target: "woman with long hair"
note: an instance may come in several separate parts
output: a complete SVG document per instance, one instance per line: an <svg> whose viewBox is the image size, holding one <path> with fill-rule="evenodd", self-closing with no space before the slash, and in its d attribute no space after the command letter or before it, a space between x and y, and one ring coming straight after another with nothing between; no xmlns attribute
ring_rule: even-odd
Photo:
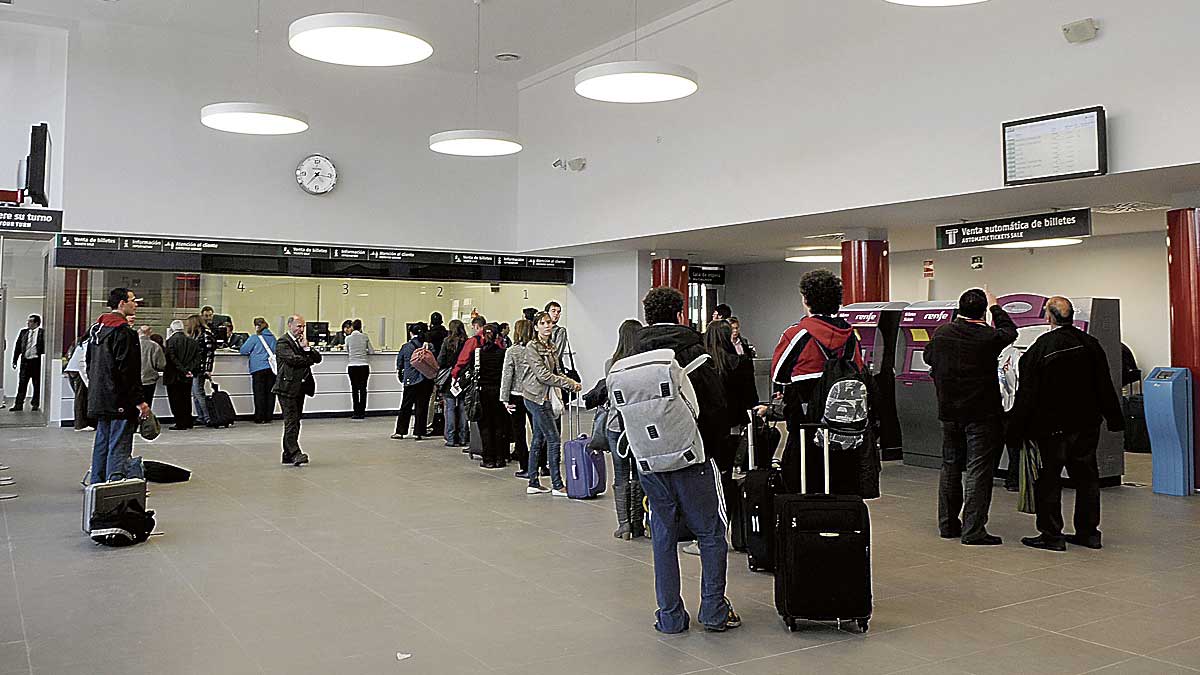
<svg viewBox="0 0 1200 675"><path fill-rule="evenodd" d="M621 429L617 416L610 411L606 432L614 469L613 493L618 527L613 537L628 540L645 536L643 493L636 465L629 454L629 447L619 447ZM635 319L626 319L618 328L618 343L611 358L605 364L606 376L614 363L632 354L643 325Z"/></svg>
<svg viewBox="0 0 1200 675"><path fill-rule="evenodd" d="M754 373L753 358L748 354L738 355L732 340L732 328L726 320L710 323L704 335L705 347L716 369L725 391L729 417L730 437L725 447L716 449L712 454L723 477L728 479L734 465L735 457L740 440L742 426L751 423L747 411L756 408L759 402Z"/></svg>
<svg viewBox="0 0 1200 675"><path fill-rule="evenodd" d="M529 470L529 481L526 494L543 494L551 491L542 487L536 471L540 457L544 452L548 458L554 496L567 497L566 487L560 471L561 457L561 437L557 426L558 418L552 398L560 396L563 389L575 392L582 390L580 383L562 374L560 355L550 340L556 324L548 313L542 312L535 317L535 338L528 343L522 359L527 368L521 386L525 406L529 410L533 424L533 441L527 466Z"/></svg>
<svg viewBox="0 0 1200 675"><path fill-rule="evenodd" d="M347 355L347 371L351 386L352 400L352 420L364 420L366 416L368 383L370 374L369 357L375 352L369 338L363 331L363 324L361 319L355 319L351 324L351 332L345 336L345 347Z"/></svg>
<svg viewBox="0 0 1200 675"><path fill-rule="evenodd" d="M512 346L505 350L500 398L509 413L511 421L513 448L512 456L519 462L520 469L515 475L519 478L528 479L528 459L529 449L526 437L526 420L529 414L525 406L520 384L526 376L527 367L524 362L524 355L527 343L533 339L533 323L522 318L514 324Z"/></svg>
<svg viewBox="0 0 1200 675"><path fill-rule="evenodd" d="M459 447L466 444L468 423L465 416L463 396L451 394L452 379L447 378L440 393L443 397L445 423L444 438L447 447ZM447 324L447 334L438 353L439 368L442 372L453 368L467 337L463 322L455 318Z"/></svg>
<svg viewBox="0 0 1200 675"><path fill-rule="evenodd" d="M508 438L511 425L511 419L501 400L503 366L505 359L505 349L499 341L500 329L499 324L489 323L484 326L482 345L473 357L479 360L471 366L478 366L478 378L475 386L479 387L479 431L481 435L482 459L480 466L486 469L501 469L507 466L508 454Z"/></svg>

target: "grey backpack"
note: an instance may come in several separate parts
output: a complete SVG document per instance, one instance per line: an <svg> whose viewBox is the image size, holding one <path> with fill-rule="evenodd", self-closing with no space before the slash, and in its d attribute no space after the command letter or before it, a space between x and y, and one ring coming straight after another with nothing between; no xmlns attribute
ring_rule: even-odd
<svg viewBox="0 0 1200 675"><path fill-rule="evenodd" d="M679 365L672 349L659 349L624 358L613 364L607 378L611 414L617 412L624 428L621 446L627 443L640 471L646 473L670 472L706 461L704 446L697 424L700 411L696 393L688 375L710 358L705 354L686 366Z"/></svg>

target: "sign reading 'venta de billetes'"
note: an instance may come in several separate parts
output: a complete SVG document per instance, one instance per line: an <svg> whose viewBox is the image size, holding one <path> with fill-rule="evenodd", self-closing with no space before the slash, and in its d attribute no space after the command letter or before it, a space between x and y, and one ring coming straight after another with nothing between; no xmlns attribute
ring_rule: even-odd
<svg viewBox="0 0 1200 675"><path fill-rule="evenodd" d="M937 226L937 250L948 250L977 247L998 244L1010 244L1068 237L1090 236L1092 232L1090 208L1002 219Z"/></svg>

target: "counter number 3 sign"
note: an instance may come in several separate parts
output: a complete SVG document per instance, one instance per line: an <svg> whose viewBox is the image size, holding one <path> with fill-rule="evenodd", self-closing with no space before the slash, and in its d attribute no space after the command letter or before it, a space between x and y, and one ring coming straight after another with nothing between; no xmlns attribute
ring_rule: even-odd
<svg viewBox="0 0 1200 675"><path fill-rule="evenodd" d="M319 154L312 154L302 160L297 167L295 173L296 182L300 188L310 195L322 195L331 192L337 184L337 170L334 164L329 158Z"/></svg>

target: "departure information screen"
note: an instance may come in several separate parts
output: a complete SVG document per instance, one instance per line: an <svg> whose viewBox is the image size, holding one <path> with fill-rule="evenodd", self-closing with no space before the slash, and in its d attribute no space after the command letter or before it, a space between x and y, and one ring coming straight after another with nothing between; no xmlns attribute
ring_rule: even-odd
<svg viewBox="0 0 1200 675"><path fill-rule="evenodd" d="M1100 107L1005 123L1003 127L1004 139L1005 185L1018 185L1107 174L1106 122L1104 109Z"/></svg>

